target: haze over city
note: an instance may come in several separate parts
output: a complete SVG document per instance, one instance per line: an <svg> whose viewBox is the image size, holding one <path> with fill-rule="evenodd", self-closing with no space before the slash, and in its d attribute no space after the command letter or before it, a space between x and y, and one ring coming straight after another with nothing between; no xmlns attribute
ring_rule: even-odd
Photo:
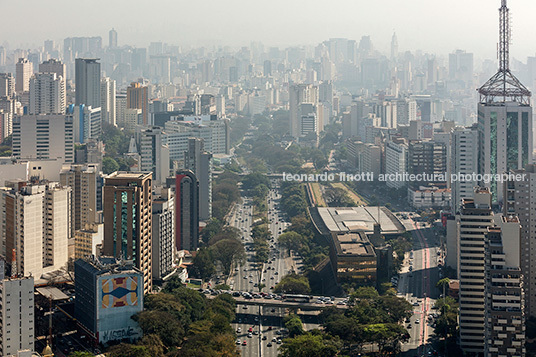
<svg viewBox="0 0 536 357"><path fill-rule="evenodd" d="M333 2L317 0L277 0L266 2L243 0L217 1L182 1L164 0L148 2L141 0L101 0L73 2L68 0L42 1L38 0L12 1L1 0L0 10L9 16L4 17L0 25L0 33L9 35L10 47L33 48L47 39L58 40L68 36L106 36L108 30L113 27L119 32L119 45L147 46L150 41L161 41L184 46L245 46L254 41L259 41L268 46L279 46L314 45L328 38L339 37L358 39L368 34L379 51L388 52L392 32L397 31L401 50L420 50L444 55L457 48L473 52L477 57L495 59L497 38L497 2L488 0L452 0L448 1L412 0L401 1L397 0L340 0ZM532 40L536 37L536 28L532 25L536 7L536 2L529 0L513 0L510 5L514 23L512 56L522 61L535 54L536 48ZM20 11L22 6L32 11Z"/></svg>

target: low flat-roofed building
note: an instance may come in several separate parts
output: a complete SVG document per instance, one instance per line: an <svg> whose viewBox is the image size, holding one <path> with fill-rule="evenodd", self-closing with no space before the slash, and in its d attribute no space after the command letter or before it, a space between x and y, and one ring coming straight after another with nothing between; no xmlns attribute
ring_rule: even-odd
<svg viewBox="0 0 536 357"><path fill-rule="evenodd" d="M362 232L334 233L331 233L330 248L330 260L338 282L349 280L356 283L370 284L375 282L377 271L377 258L373 247L366 235Z"/></svg>

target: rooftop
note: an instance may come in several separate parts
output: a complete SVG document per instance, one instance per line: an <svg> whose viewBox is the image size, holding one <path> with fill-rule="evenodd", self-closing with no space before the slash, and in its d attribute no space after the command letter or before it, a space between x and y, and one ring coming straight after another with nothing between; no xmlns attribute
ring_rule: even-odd
<svg viewBox="0 0 536 357"><path fill-rule="evenodd" d="M364 233L357 232L353 233L332 233L332 237L335 243L338 255L348 255L375 256L374 250L371 244Z"/></svg>

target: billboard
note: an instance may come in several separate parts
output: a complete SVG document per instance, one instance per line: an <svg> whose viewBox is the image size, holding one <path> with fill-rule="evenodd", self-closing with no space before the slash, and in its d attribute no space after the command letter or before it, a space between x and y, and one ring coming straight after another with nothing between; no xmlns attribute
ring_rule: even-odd
<svg viewBox="0 0 536 357"><path fill-rule="evenodd" d="M115 277L101 280L101 308L103 309L127 306L134 306L138 305L138 276L123 276L121 277Z"/></svg>

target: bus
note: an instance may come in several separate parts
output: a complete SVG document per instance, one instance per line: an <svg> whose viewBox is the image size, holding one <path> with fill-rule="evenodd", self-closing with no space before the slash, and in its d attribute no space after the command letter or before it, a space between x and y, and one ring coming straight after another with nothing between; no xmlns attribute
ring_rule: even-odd
<svg viewBox="0 0 536 357"><path fill-rule="evenodd" d="M309 303L312 298L313 297L306 295L290 294L286 294L281 296L283 301L292 302L302 302Z"/></svg>

